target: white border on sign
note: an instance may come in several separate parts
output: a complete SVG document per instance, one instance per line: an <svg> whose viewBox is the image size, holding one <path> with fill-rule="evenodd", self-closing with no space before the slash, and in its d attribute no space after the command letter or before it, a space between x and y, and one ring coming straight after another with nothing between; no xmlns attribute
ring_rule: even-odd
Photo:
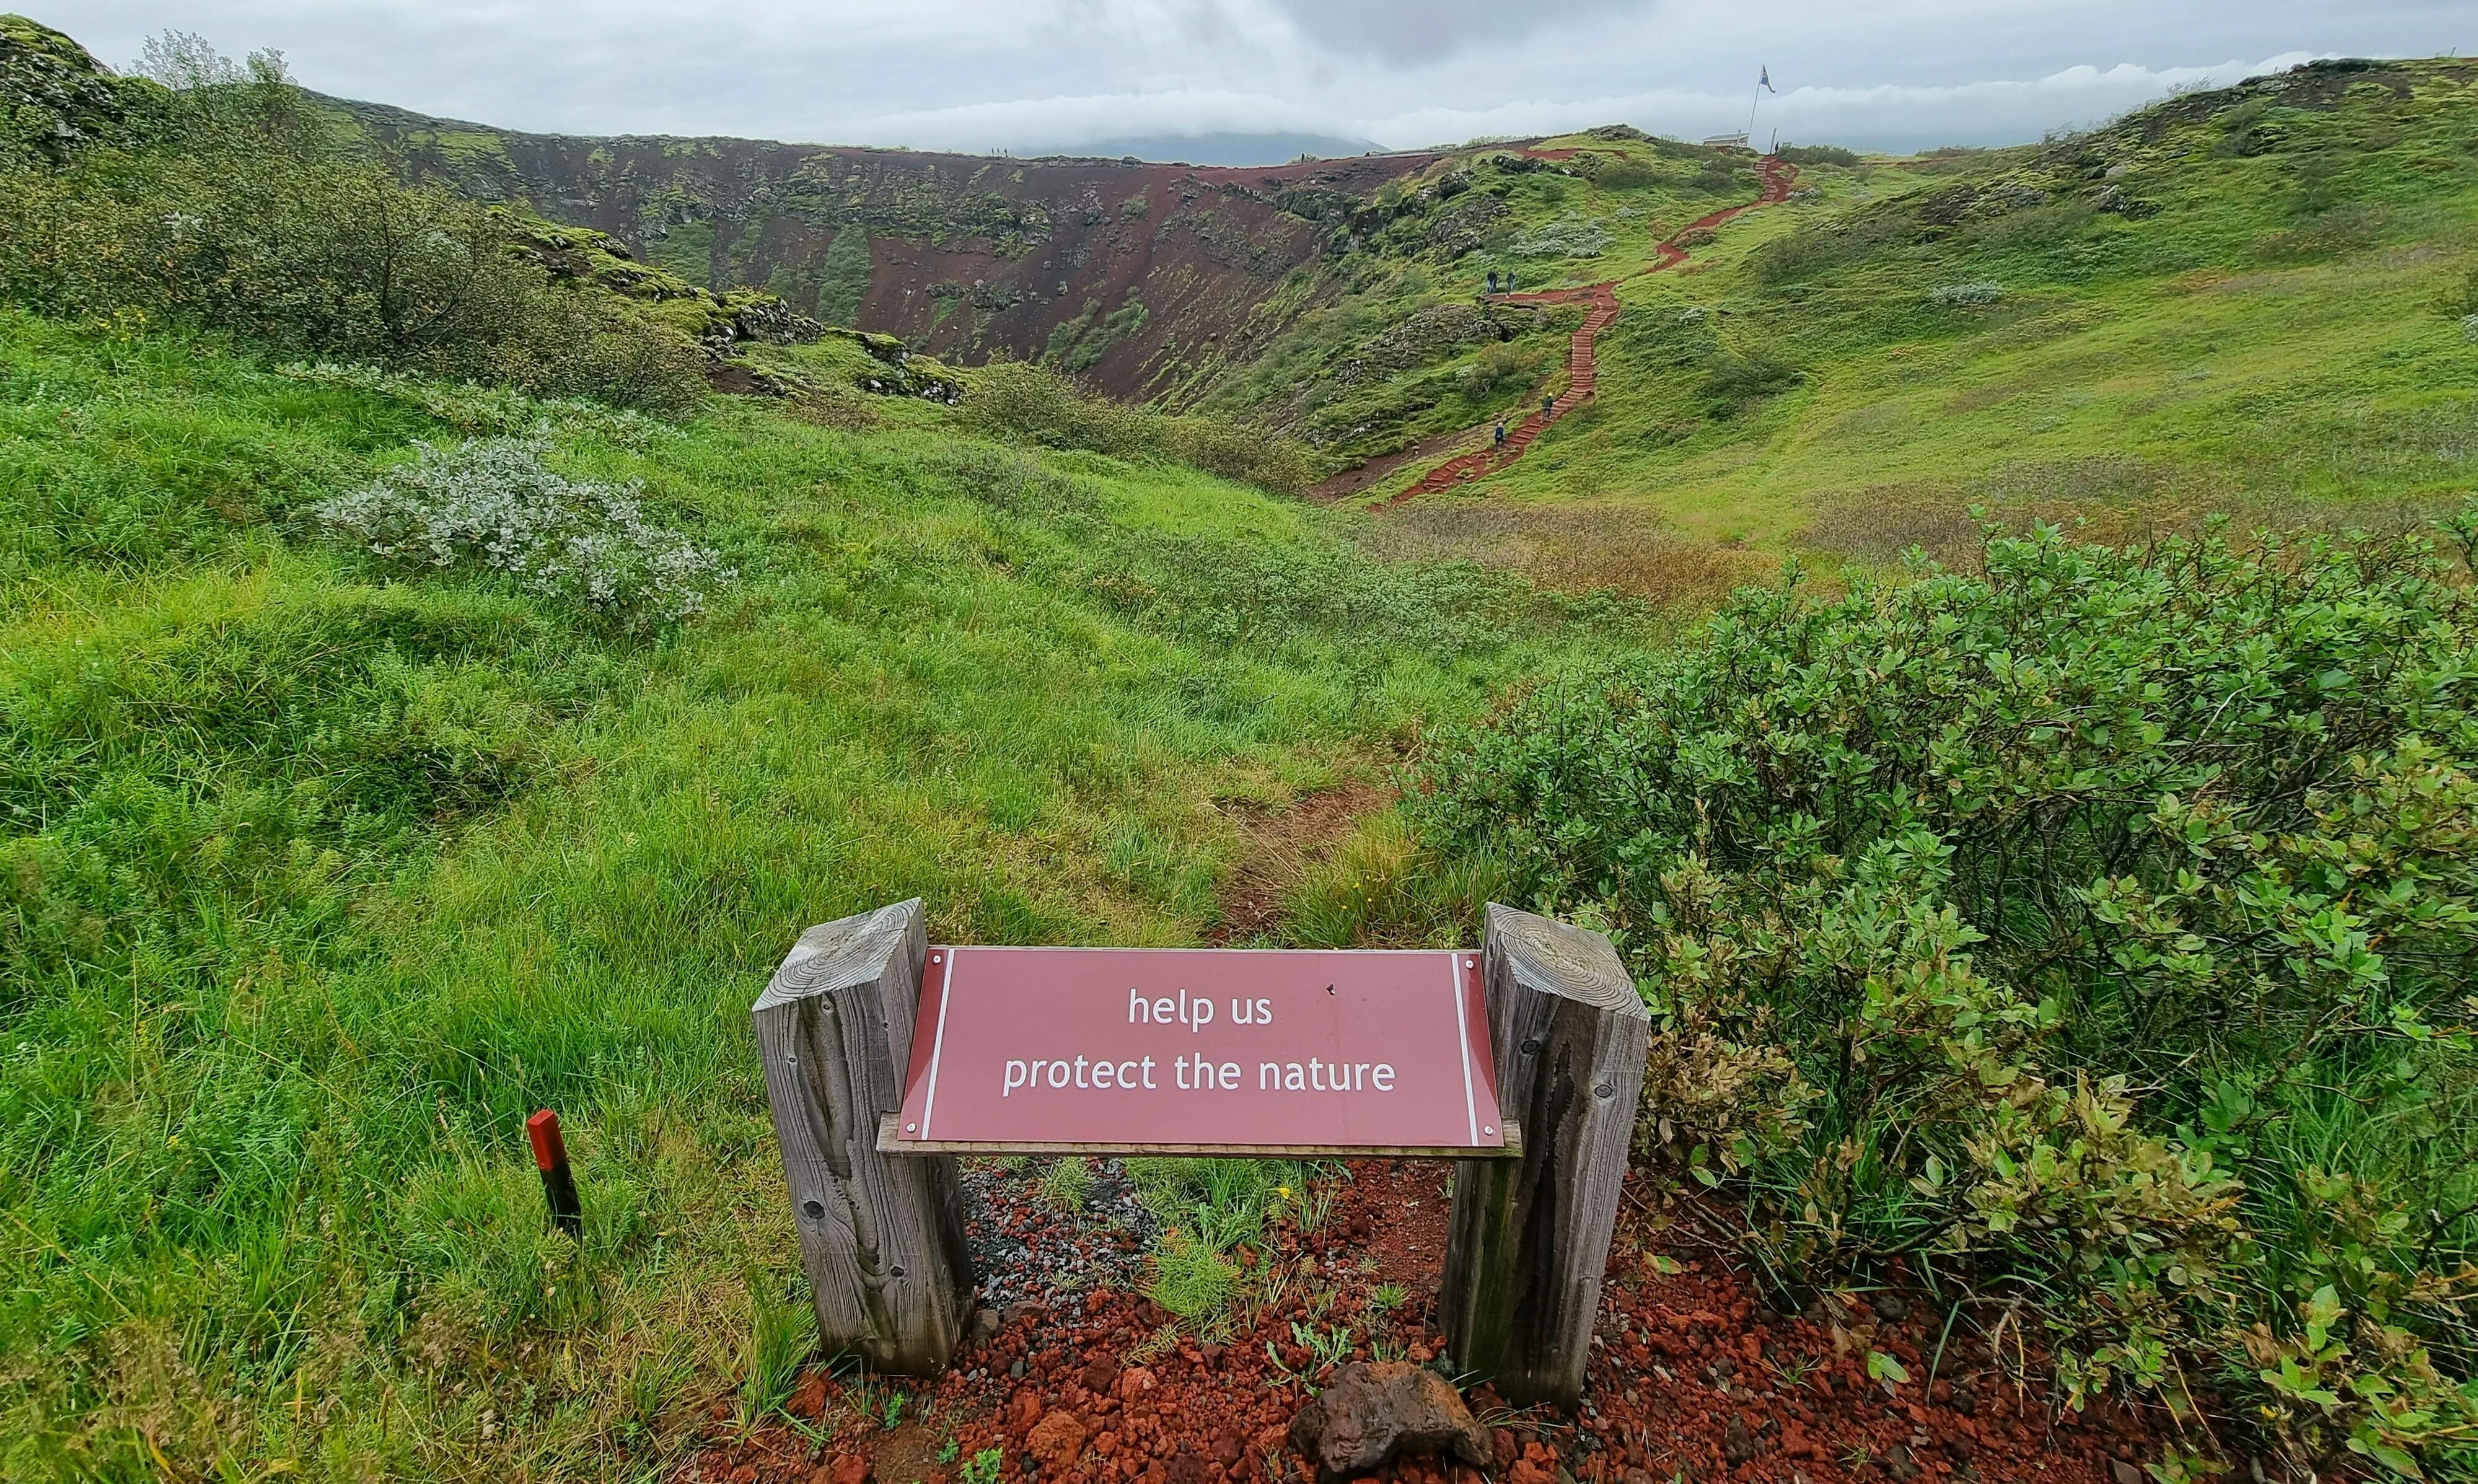
<svg viewBox="0 0 2478 1484"><path fill-rule="evenodd" d="M925 1141L930 1137L930 1127L938 1083L938 1074L950 995L952 971L961 950L951 945L945 947L946 958L945 972L941 981L939 1013L927 1076L927 1084L919 1138Z"/></svg>
<svg viewBox="0 0 2478 1484"><path fill-rule="evenodd" d="M1471 1063L1471 1051L1467 1027L1466 995L1463 983L1464 966L1458 951L1449 956L1450 974L1456 1016L1458 1047L1462 1069L1470 1145L1477 1147L1479 1141Z"/></svg>
<svg viewBox="0 0 2478 1484"><path fill-rule="evenodd" d="M1456 1020L1458 1052L1465 1093L1468 1147L1481 1147L1474 1084L1464 978L1463 950L1445 953L1449 965ZM946 955L940 989L939 1012L927 1074L923 1112L917 1141L929 1141L955 963L962 950L951 944L932 948ZM1238 950L1292 954L1393 954L1403 950L1277 949L1273 950ZM1085 945L1064 951L1188 953L1199 950L1176 948L1109 948ZM1035 947L1034 951L1062 951L1055 947Z"/></svg>

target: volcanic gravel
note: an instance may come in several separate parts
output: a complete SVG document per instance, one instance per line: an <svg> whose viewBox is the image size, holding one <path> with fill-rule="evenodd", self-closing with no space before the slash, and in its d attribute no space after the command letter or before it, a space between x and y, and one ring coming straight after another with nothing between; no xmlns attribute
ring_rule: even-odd
<svg viewBox="0 0 2478 1484"><path fill-rule="evenodd" d="M979 1304L999 1311L1019 1302L1046 1302L1098 1286L1137 1287L1146 1271L1145 1255L1158 1225L1140 1201L1118 1160L1091 1161L1092 1184L1082 1211L1065 1213L1045 1196L1032 1170L1011 1170L996 1161L974 1160L963 1163L960 1183Z"/></svg>
<svg viewBox="0 0 2478 1484"><path fill-rule="evenodd" d="M999 1449L1003 1480L1075 1479L1091 1484L1287 1484L1309 1477L1305 1461L1287 1447L1285 1430L1328 1363L1309 1346L1347 1326L1353 1357L1447 1363L1432 1314L1447 1228L1446 1166L1373 1160L1331 1182L1332 1215L1311 1235L1278 1222L1260 1248L1241 1251L1256 1293L1280 1278L1278 1298L1234 1311L1226 1344L1202 1344L1139 1294L1151 1226L1116 1166L1097 1162L1090 1208L1069 1216L1041 1198L1038 1170L975 1165L964 1175L983 1302L1005 1316L996 1338L969 1349L935 1382L837 1378L813 1370L786 1408L799 1422L737 1434L718 1402L706 1442L671 1473L679 1484L905 1484L953 1481L978 1452ZM1384 1477L1455 1484L1672 1484L1727 1480L1790 1484L2138 1484L2162 1446L2166 1419L2102 1400L2082 1415L2054 1408L2036 1356L2001 1333L2003 1356L1924 1295L1892 1291L1827 1295L1795 1316L1767 1310L1744 1274L1703 1239L1683 1195L1666 1207L1631 1173L1603 1291L1585 1400L1576 1414L1506 1407L1484 1386L1466 1395L1496 1444L1487 1471L1413 1460L1386 1469ZM915 1403L898 1429L872 1421L891 1386L904 1388ZM1870 1351L1891 1357L1911 1379L1892 1387L1866 1375ZM1408 1295L1389 1312L1369 1301L1380 1284Z"/></svg>

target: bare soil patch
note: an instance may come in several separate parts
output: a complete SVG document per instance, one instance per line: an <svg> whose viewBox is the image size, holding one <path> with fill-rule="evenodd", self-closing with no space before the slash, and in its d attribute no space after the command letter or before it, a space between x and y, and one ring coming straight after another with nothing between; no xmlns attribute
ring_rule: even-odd
<svg viewBox="0 0 2478 1484"><path fill-rule="evenodd" d="M1270 936L1280 923L1283 905L1306 866L1320 859L1348 832L1355 819L1388 807L1395 797L1391 789L1366 780L1351 780L1307 792L1285 810L1248 812L1240 821L1249 843L1245 853L1225 879L1220 893L1221 919L1207 939L1219 946Z"/></svg>
<svg viewBox="0 0 2478 1484"><path fill-rule="evenodd" d="M1312 1231L1289 1215L1239 1256L1251 1276L1217 1343L1204 1341L1114 1278L1009 1308L998 1333L931 1383L811 1373L792 1404L798 1427L776 1421L741 1438L718 1416L707 1445L673 1471L674 1484L946 1484L983 1450L997 1450L1001 1480L1074 1479L1089 1484L1288 1484L1307 1476L1283 1433L1333 1364L1381 1357L1452 1367L1434 1319L1450 1204L1447 1165L1361 1160L1318 1183L1331 1210ZM2051 1407L2036 1354L2015 1357L2010 1338L1995 1349L1923 1294L1896 1288L1824 1295L1796 1315L1768 1308L1746 1271L1656 1199L1660 1177L1632 1173L1603 1290L1585 1399L1576 1413L1507 1407L1485 1386L1467 1394L1476 1415L1493 1430L1494 1470L1453 1469L1454 1484L1492 1477L1512 1484L1631 1484L1677 1479L1778 1484L2117 1484L2160 1453L2165 1418L2103 1400L2080 1415ZM1448 1471L1418 1460L1385 1470L1392 1478L1444 1484ZM1891 1385L1868 1376L1868 1355L1890 1357L1909 1379ZM913 1421L885 1429L885 1398L904 1388ZM1020 1233L1027 1247L1067 1241L1054 1220ZM1003 1226L1037 1201L998 1201L982 1215ZM1017 1176L1028 1198L1039 1170Z"/></svg>

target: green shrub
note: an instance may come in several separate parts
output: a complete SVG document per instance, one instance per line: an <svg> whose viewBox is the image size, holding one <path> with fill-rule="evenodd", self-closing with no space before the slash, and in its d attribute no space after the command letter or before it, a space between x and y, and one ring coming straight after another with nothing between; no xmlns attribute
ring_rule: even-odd
<svg viewBox="0 0 2478 1484"><path fill-rule="evenodd" d="M2451 526L2461 557L2420 539L2230 542L2220 533L2123 550L2077 545L2050 530L1988 543L1985 579L1943 575L1826 601L1790 591L1743 593L1690 644L1545 687L1439 746L1412 801L1441 843L1489 852L1522 896L1587 913L1614 928L1657 1016L1645 1140L1709 1183L1737 1182L1751 1197L1749 1245L1782 1283L1807 1289L1902 1255L1953 1281L2042 1295L2068 1397L2131 1385L2187 1406L2208 1389L2248 1398L2300 1466L2330 1471L2344 1455L2466 1469L2478 1421L2478 1336L2459 1310L2478 1245L2478 1065L2465 987L2478 958L2478 715L2464 678L2478 630L2463 560L2478 535L2477 506Z"/></svg>
<svg viewBox="0 0 2478 1484"><path fill-rule="evenodd" d="M1487 402L1507 391L1528 388L1537 381L1547 361L1543 351L1499 340L1488 344L1454 373L1458 390L1467 400L1477 403Z"/></svg>
<svg viewBox="0 0 2478 1484"><path fill-rule="evenodd" d="M1760 243L1747 255L1748 269L1759 284L1773 285L1805 280L1832 269L1865 259L1915 235L1918 225L1908 217L1888 211L1861 214L1827 225L1804 228Z"/></svg>
<svg viewBox="0 0 2478 1484"><path fill-rule="evenodd" d="M0 165L0 295L49 313L85 316L130 313L185 319L247 336L283 353L373 363L673 412L694 406L705 389L696 346L609 298L554 285L545 269L515 253L515 219L436 188L402 186L378 165L351 157L329 139L318 115L270 63L243 81L201 82L175 95L175 124L140 147L84 150L57 167L41 162Z"/></svg>
<svg viewBox="0 0 2478 1484"><path fill-rule="evenodd" d="M1797 367L1762 349L1742 353L1723 347L1705 358L1699 388L1710 415L1723 418L1734 415L1756 401L1791 390L1805 378Z"/></svg>
<svg viewBox="0 0 2478 1484"><path fill-rule="evenodd" d="M1778 157L1786 163L1803 165L1814 164L1852 167L1860 163L1860 155L1842 147L1824 145L1785 145L1777 150Z"/></svg>
<svg viewBox="0 0 2478 1484"><path fill-rule="evenodd" d="M2035 251L2067 240L2087 229L2101 214L2090 201L2077 197L2047 202L2002 213L1972 223L1963 235L1969 243L1993 251Z"/></svg>
<svg viewBox="0 0 2478 1484"><path fill-rule="evenodd" d="M1158 421L1161 447L1169 457L1209 472L1280 493L1300 494L1314 482L1306 449L1296 440L1272 434L1258 426L1242 420L1191 413Z"/></svg>
<svg viewBox="0 0 2478 1484"><path fill-rule="evenodd" d="M1709 192L1732 192L1741 189L1744 173L1738 163L1728 156L1716 152L1708 157L1692 180L1693 188Z"/></svg>
<svg viewBox="0 0 2478 1484"><path fill-rule="evenodd" d="M1617 160L1602 166L1593 177L1596 184L1606 189L1649 189L1659 184L1660 176L1651 163L1629 157Z"/></svg>

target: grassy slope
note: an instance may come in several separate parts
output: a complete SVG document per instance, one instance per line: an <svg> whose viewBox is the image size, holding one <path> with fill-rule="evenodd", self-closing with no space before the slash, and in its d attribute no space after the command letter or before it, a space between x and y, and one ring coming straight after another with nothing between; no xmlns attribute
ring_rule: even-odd
<svg viewBox="0 0 2478 1484"><path fill-rule="evenodd" d="M1542 153L1588 152L1592 169L1558 161L1579 173L1497 165L1514 147L1486 146L1440 160L1421 179L1431 186L1452 173L1468 173L1472 193L1495 196L1505 211L1486 224L1484 244L1458 257L1433 240L1430 228L1468 204L1468 196L1450 197L1403 215L1341 263L1345 290L1331 306L1308 312L1255 363L1219 383L1202 403L1207 410L1268 415L1307 432L1336 467L1392 451L1436 434L1465 429L1526 403L1543 379L1561 387L1567 336L1581 314L1572 310L1516 342L1535 360L1538 372L1471 391L1462 377L1486 346L1473 341L1377 380L1345 387L1332 380L1333 370L1367 351L1386 331L1426 308L1472 300L1493 272L1510 274L1524 291L1556 289L1639 275L1654 263L1656 243L1707 213L1745 199L1756 190L1754 172L1741 160L1722 181L1699 179L1711 155L1665 141L1607 139L1578 134L1539 141ZM1594 256L1567 257L1520 251L1525 240L1597 223L1604 242ZM1631 175L1608 172L1623 161Z"/></svg>
<svg viewBox="0 0 2478 1484"><path fill-rule="evenodd" d="M875 431L841 433L722 403L684 429L406 383L397 392L291 380L207 340L97 333L10 315L0 326L0 1473L12 1478L248 1475L293 1459L305 1472L431 1477L606 1476L648 1467L665 1414L722 1392L749 1369L754 1321L796 1281L745 1011L800 925L918 893L943 938L1189 943L1215 918L1214 881L1239 841L1220 803L1281 800L1378 756L1425 717L1467 712L1495 681L1572 646L1561 617L1512 588L1356 561L1327 516L1178 469L963 442L923 403L887 402ZM540 418L566 471L645 480L650 503L729 553L744 576L708 620L652 647L613 642L532 602L448 580L391 583L305 535L298 509L405 455L409 440ZM544 1239L517 1121L545 1103L569 1119L591 1211L583 1258Z"/></svg>
<svg viewBox="0 0 2478 1484"><path fill-rule="evenodd" d="M1893 556L1908 538L1952 528L1972 499L2046 508L2245 506L2336 499L2420 502L2478 474L2478 348L2444 308L2472 264L2469 232L2478 214L2478 100L2452 67L2412 63L2409 99L2363 82L2328 108L2249 105L2241 92L2169 106L2151 139L2142 116L2056 150L1805 171L1822 200L1760 210L1726 227L1686 270L1635 279L1620 289L1629 312L1603 340L1600 410L1565 420L1518 467L1474 490L1531 501L1607 497L1705 541L1819 548L1866 561ZM2054 186L2058 160L2083 150L2121 172L2106 181L2162 209L2143 220L2074 206L2099 181L2077 182L2052 205L1881 242L1815 271L1769 281L1753 264L1761 243L1804 229L1829 235L1854 221L1847 204L2024 173ZM1707 367L1717 353L1776 356L1805 373L1803 385L1715 418ZM1996 306L1939 308L1928 296L1939 287L1982 281L2005 288ZM2247 155L2234 134L2269 124L2271 151Z"/></svg>

